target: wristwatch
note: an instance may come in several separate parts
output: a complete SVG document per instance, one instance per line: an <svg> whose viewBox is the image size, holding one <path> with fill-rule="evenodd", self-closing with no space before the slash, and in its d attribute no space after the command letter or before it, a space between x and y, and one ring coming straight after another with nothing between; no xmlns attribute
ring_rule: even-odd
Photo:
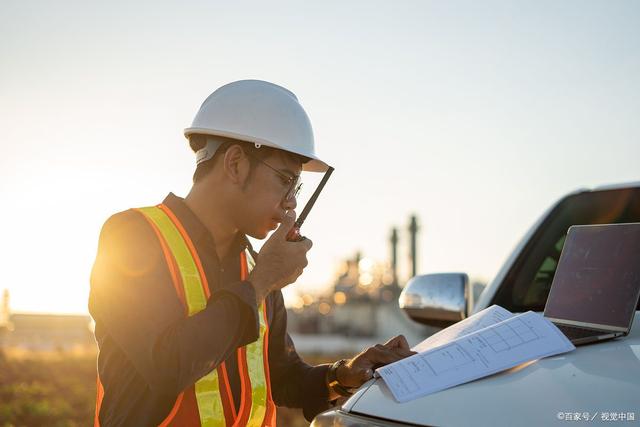
<svg viewBox="0 0 640 427"><path fill-rule="evenodd" d="M334 363L330 366L327 372L327 382L330 389L339 395L345 397L349 397L354 393L353 389L341 385L337 377L337 373L339 368L343 365L347 363L347 359L340 359Z"/></svg>

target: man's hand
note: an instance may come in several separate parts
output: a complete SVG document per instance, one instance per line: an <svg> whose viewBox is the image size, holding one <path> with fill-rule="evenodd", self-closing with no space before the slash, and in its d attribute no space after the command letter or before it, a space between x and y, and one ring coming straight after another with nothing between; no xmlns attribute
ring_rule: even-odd
<svg viewBox="0 0 640 427"><path fill-rule="evenodd" d="M301 274L308 263L306 254L312 246L311 240L307 239L297 242L286 241L286 236L294 224L296 216L295 211L289 210L279 227L265 243L260 251L258 260L249 278L256 291L256 297L258 306L270 291L280 289L294 282Z"/></svg>
<svg viewBox="0 0 640 427"><path fill-rule="evenodd" d="M383 344L378 344L365 350L340 367L337 371L337 379L340 385L349 388L354 388L358 387L373 377L373 373L376 368L402 359L417 353L410 350L406 339L403 335L399 335Z"/></svg>

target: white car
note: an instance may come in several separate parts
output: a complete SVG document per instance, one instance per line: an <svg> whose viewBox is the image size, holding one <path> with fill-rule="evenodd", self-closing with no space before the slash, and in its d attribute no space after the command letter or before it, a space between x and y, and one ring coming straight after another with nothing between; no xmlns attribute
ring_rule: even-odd
<svg viewBox="0 0 640 427"><path fill-rule="evenodd" d="M339 408L332 409L317 416L311 426L534 426L612 423L619 425L640 425L640 312L636 311L635 325L626 337L578 347L575 351L521 365L513 369L404 403L397 403L381 379L374 379L365 384ZM577 191L562 198L544 214L523 238L492 282L480 296L477 302L473 303L466 274L423 275L412 280L428 291L421 295L404 291L399 303L411 318L426 324L446 326L497 303L512 312L543 311L567 230L571 225L634 222L640 222L640 183Z"/></svg>

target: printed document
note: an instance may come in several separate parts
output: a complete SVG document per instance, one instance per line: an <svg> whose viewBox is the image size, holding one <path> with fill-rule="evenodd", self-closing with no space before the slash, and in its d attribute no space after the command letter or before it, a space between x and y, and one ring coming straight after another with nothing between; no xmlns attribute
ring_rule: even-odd
<svg viewBox="0 0 640 427"><path fill-rule="evenodd" d="M398 402L406 402L416 398L499 372L529 361L574 350L573 344L549 321L539 314L530 311L515 316L499 306L492 306L485 310L440 332L416 346L421 352L415 355L377 369L377 373L381 376Z"/></svg>
<svg viewBox="0 0 640 427"><path fill-rule="evenodd" d="M420 353L437 346L450 342L459 337L464 336L481 329L501 322L514 316L511 312L498 305L493 305L463 320L458 322L453 325L434 334L427 338L419 344L413 347L412 350Z"/></svg>

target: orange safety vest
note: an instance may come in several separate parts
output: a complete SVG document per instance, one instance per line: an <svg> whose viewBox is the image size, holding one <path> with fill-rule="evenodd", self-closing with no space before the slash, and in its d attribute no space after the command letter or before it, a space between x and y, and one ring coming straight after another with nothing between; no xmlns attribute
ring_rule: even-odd
<svg viewBox="0 0 640 427"><path fill-rule="evenodd" d="M241 401L237 414L230 386L226 367L224 362L179 394L172 409L160 426L200 426L204 427L225 426L238 427L242 426L269 427L276 425L276 408L271 395L271 390L268 357L268 346L269 328L265 303L259 308L260 331L258 340L236 350L241 387ZM194 246L179 220L167 206L162 204L157 206L137 209L148 221L159 239L178 297L182 302L189 317L205 308L211 295L207 280L198 255ZM240 254L240 278L245 281L255 264L248 249ZM105 391L98 377L98 392L96 404L95 427L99 426L98 414Z"/></svg>

